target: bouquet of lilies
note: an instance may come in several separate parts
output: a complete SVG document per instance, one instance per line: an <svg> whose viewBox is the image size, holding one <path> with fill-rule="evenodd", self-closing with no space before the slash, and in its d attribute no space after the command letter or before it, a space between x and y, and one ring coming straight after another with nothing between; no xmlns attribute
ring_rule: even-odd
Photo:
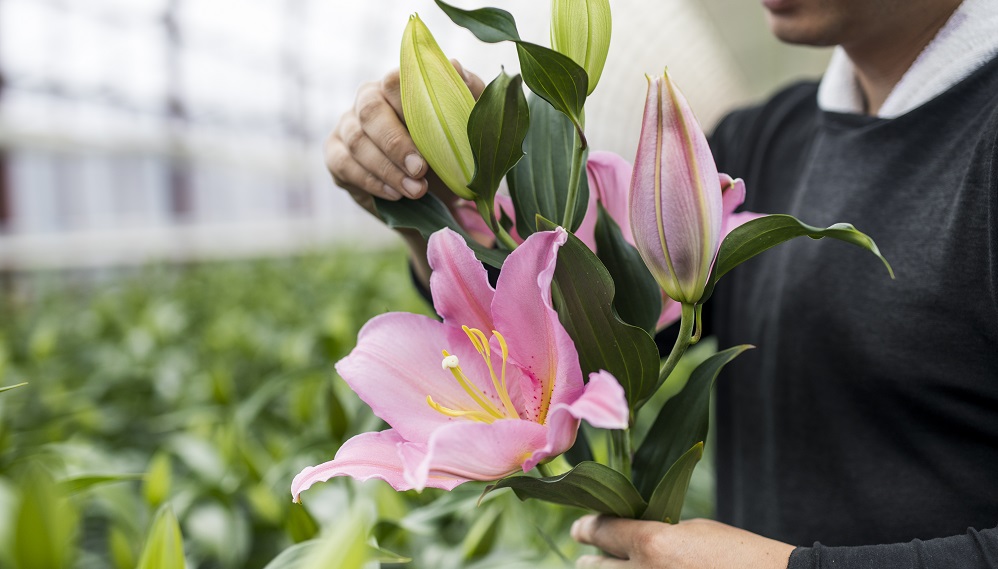
<svg viewBox="0 0 998 569"><path fill-rule="evenodd" d="M795 237L832 238L858 245L882 258L873 240L846 223L814 228L790 216L734 212L745 199L745 184L717 171L704 134L688 104L667 73L650 78L638 150L633 166L617 155L589 151L583 105L598 83L610 44L611 20L608 0L552 0L551 48L521 40L511 13L493 8L464 11L437 0L437 5L455 22L485 42L515 42L522 75L499 74L476 100L419 17L412 15L402 40L400 74L404 118L417 147L446 186L463 200L451 208L430 194L417 201L378 202L379 215L391 226L416 229L427 238L432 302L441 319L393 312L371 319L360 332L355 349L336 365L337 372L391 429L358 435L341 446L332 461L303 470L291 484L295 501L310 486L337 476L384 480L395 489L452 488L470 481L488 481L485 492L510 487L520 499L539 499L621 517L678 522L686 491L707 437L710 389L721 368L751 346L734 346L710 356L693 371L684 388L663 405L641 445L633 449L631 427L642 408L670 376L683 354L701 336L701 310L719 280L741 262ZM680 330L672 351L662 359L652 336L678 321ZM608 452L593 452L580 421L605 432ZM493 288L485 264L501 270ZM498 193L505 178L510 195Z"/></svg>

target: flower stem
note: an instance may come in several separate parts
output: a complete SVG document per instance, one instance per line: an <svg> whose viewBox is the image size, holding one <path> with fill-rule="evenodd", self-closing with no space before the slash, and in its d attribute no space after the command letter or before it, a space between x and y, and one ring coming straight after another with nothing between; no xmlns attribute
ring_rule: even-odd
<svg viewBox="0 0 998 569"><path fill-rule="evenodd" d="M696 319L696 308L692 305L682 304L682 311L680 329L676 342L670 354L661 368L656 390L663 384L675 368L683 355L691 344L693 338L692 335Z"/></svg>
<svg viewBox="0 0 998 569"><path fill-rule="evenodd" d="M573 153L570 174L568 191L562 225L566 230L571 231L574 223L575 214L579 197L579 188L582 172L584 168L586 147L583 141L581 133L577 132Z"/></svg>
<svg viewBox="0 0 998 569"><path fill-rule="evenodd" d="M632 461L631 450L631 441L629 428L609 431L610 451L610 466L627 477L631 478L631 465Z"/></svg>
<svg viewBox="0 0 998 569"><path fill-rule="evenodd" d="M493 204L488 200L481 198L475 200L478 211L483 220L503 246L510 251L515 250L518 245L496 218Z"/></svg>
<svg viewBox="0 0 998 569"><path fill-rule="evenodd" d="M537 468L542 477L546 477L545 478L554 476L553 472L552 472L547 464L537 464Z"/></svg>

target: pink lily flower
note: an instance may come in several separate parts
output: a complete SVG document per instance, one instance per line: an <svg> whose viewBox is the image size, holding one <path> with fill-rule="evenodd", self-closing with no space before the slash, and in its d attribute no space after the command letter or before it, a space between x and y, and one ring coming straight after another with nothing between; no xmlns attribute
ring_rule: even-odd
<svg viewBox="0 0 998 569"><path fill-rule="evenodd" d="M630 192L631 227L639 252L651 272L669 297L685 304L696 304L702 297L713 262L721 240L722 226L722 194L717 170L705 136L685 99L666 73L661 77L648 77L649 88Z"/></svg>
<svg viewBox="0 0 998 569"><path fill-rule="evenodd" d="M449 490L469 480L495 480L519 471L527 472L540 462L565 452L574 443L581 419L599 428L618 429L628 427L629 410L622 387L608 372L593 373L585 385L574 345L552 308L550 287L559 249L568 239L562 228L532 235L507 258L495 290L489 285L485 269L457 233L444 228L429 239L428 259L433 271L430 284L435 308L444 321L408 313L390 313L373 318L361 330L356 348L335 367L351 388L392 428L384 431L357 435L342 445L332 461L305 469L292 481L292 497L298 502L302 490L335 476L350 476L358 480L383 479L398 491L431 487Z"/></svg>

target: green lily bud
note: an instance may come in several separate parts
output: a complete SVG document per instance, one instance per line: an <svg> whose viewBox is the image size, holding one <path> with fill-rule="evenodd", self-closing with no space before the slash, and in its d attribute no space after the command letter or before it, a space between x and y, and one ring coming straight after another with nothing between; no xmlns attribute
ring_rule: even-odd
<svg viewBox="0 0 998 569"><path fill-rule="evenodd" d="M467 131L470 114L475 104L475 99L460 75L438 45L429 30L417 15L413 14L404 32L401 48L400 85L403 114L413 141L429 165L449 189L462 198L473 201L477 195L466 186L472 180L475 170L474 160Z"/></svg>
<svg viewBox="0 0 998 569"><path fill-rule="evenodd" d="M552 0L551 41L552 49L568 56L587 71L589 79L588 94L593 92L599 80L606 60L610 42L612 25L609 0Z"/></svg>

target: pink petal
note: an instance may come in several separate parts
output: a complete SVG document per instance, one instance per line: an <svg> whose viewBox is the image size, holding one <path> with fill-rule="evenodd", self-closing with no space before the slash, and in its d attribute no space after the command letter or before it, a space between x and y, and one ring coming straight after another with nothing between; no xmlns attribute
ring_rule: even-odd
<svg viewBox="0 0 998 569"><path fill-rule="evenodd" d="M741 179L732 179L728 174L720 173L719 180L722 192L722 215L725 216L731 215L738 207L744 203L746 192L744 181Z"/></svg>
<svg viewBox="0 0 998 569"><path fill-rule="evenodd" d="M662 330L681 320L682 305L664 294L662 296L662 305L663 309L656 326L656 330Z"/></svg>
<svg viewBox="0 0 998 569"><path fill-rule="evenodd" d="M749 221L763 216L764 214L749 212L733 213L736 209L744 203L746 190L743 179L731 179L727 174L720 174L720 181L722 189L723 208L722 231L721 237L722 241L733 229Z"/></svg>
<svg viewBox="0 0 998 569"><path fill-rule="evenodd" d="M507 258L498 281L492 307L497 328L505 337L509 347L510 359L537 381L536 385L517 387L521 395L521 402L529 415L521 418L540 421L552 404L576 399L583 386L581 371L575 346L552 307L550 287L556 265L558 249L568 240L564 229L558 228L554 231L534 233Z"/></svg>
<svg viewBox="0 0 998 569"><path fill-rule="evenodd" d="M595 227L597 219L596 202L601 203L609 215L619 225L626 242L633 244L633 238L631 233L627 201L632 170L631 166L625 159L611 152L595 151L589 154L586 168L589 184L589 200L584 220L575 233L592 251L596 251L595 240Z"/></svg>
<svg viewBox="0 0 998 569"><path fill-rule="evenodd" d="M301 493L316 483L324 482L335 476L349 476L359 481L378 479L386 481L397 491L409 490L413 487L404 479L402 459L399 452L399 446L406 443L393 429L384 431L365 433L355 436L344 443L337 452L333 460L319 465L306 467L292 481L292 494L294 502L299 502ZM449 490L466 481L462 478L435 476L426 480L424 485Z"/></svg>
<svg viewBox="0 0 998 569"><path fill-rule="evenodd" d="M670 297L692 303L700 299L720 239L721 225L721 195L718 174L704 134L685 99L667 75L649 79L649 88L638 151L635 161L630 197L631 224L636 244L650 270Z"/></svg>
<svg viewBox="0 0 998 569"><path fill-rule="evenodd" d="M447 324L459 327L464 325L490 332L493 328L491 309L494 292L488 281L487 271L468 246L462 237L452 230L444 228L431 235L428 245L428 261L433 270L430 280L434 308Z"/></svg>
<svg viewBox="0 0 998 569"><path fill-rule="evenodd" d="M426 397L431 395L435 402L453 409L480 409L449 372L441 368L442 349L458 356L462 368L470 380L495 403L499 401L484 363L463 331L421 315L402 313L390 313L373 318L359 332L357 345L349 355L336 364L336 371L358 395L376 414L399 432L400 436L411 442L426 442L433 431L451 420L428 405Z"/></svg>
<svg viewBox="0 0 998 569"><path fill-rule="evenodd" d="M408 484L417 489L430 484L434 477L480 480L496 480L521 470L525 471L524 462L538 449L546 444L546 428L536 423L520 420L501 420L491 424L466 421L455 422L440 429L433 434L424 453L404 451L405 477Z"/></svg>
<svg viewBox="0 0 998 569"><path fill-rule="evenodd" d="M527 471L546 458L559 455L569 449L575 441L581 419L598 428L611 429L623 429L628 427L630 412L624 391L616 379L607 371L600 371L592 374L580 397L570 404L560 403L552 408L547 424L547 441L544 447L536 451L524 466Z"/></svg>

